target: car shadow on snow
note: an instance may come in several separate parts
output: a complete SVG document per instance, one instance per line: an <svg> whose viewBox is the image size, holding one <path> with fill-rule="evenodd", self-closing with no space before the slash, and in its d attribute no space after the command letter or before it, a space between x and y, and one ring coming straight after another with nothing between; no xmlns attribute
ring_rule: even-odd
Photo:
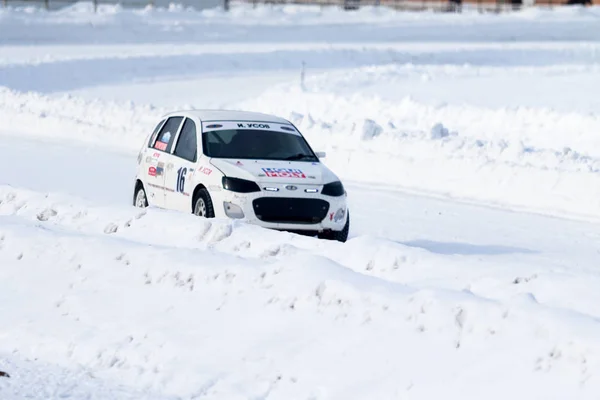
<svg viewBox="0 0 600 400"><path fill-rule="evenodd" d="M429 251L433 253L448 255L495 255L518 254L534 254L538 252L528 249L510 246L494 245L479 245L466 243L450 242L442 242L426 240L412 240L414 241L401 242L401 244L411 247L421 248Z"/></svg>

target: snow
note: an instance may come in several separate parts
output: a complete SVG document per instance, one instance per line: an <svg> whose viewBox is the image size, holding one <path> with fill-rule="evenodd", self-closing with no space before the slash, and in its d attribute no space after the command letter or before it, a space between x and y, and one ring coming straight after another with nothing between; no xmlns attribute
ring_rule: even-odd
<svg viewBox="0 0 600 400"><path fill-rule="evenodd" d="M482 399L594 399L600 392L600 316L598 230L600 202L597 75L600 53L597 7L533 8L506 14L403 12L367 7L353 13L331 7L234 5L230 14L218 9L195 11L177 5L133 10L103 4L94 14L90 3L80 3L52 13L31 6L0 9L0 320L0 372L0 399L153 399ZM131 206L136 156L144 138L165 112L190 107L242 109L277 114L294 122L318 151L327 151L326 164L344 179L351 208L350 239L345 244L263 229L232 220L208 220L155 208L140 210Z"/></svg>
<svg viewBox="0 0 600 400"><path fill-rule="evenodd" d="M0 381L0 392L4 400L39 399L62 399L66 398L85 399L105 399L110 398L117 399L137 399L141 398L155 400L170 398L163 395L157 395L147 391L140 391L118 385L111 382L103 382L93 375L89 370L78 368L73 370L61 368L51 364L45 364L28 360L20 360L9 354L1 354L0 359L0 369L10 369L11 376Z"/></svg>
<svg viewBox="0 0 600 400"><path fill-rule="evenodd" d="M291 397L362 398L373 395L389 396L407 392L420 399L462 392L474 399L480 393L471 382L485 380L488 386L484 393L491 398L514 396L531 387L542 397L559 398L574 392L583 380L587 393L596 393L599 383L591 373L596 363L598 324L593 317L544 304L544 283L561 279L560 272L526 271L518 266L519 256L505 257L501 254L531 254L535 251L499 246L465 246L465 253L498 254L500 258L491 265L444 254L443 244L414 243L400 244L385 239L363 236L352 239L347 246L263 230L226 221L199 221L192 216L149 210L145 212L124 206L97 207L67 196L48 195L5 187L2 194L2 304L21 304L17 311L4 311L6 326L0 351L27 359L35 357L62 365L81 365L108 380L167 396L205 395L210 398ZM453 275L465 268L478 277L470 279L472 287L452 287ZM597 273L581 273L575 280L585 288L584 280L597 279ZM501 259L512 258L513 270L510 274ZM535 295L519 286L540 285ZM496 281L481 276L484 268ZM518 276L532 281L514 284ZM548 304L561 287L554 286ZM107 226L117 226L116 232L106 231ZM420 249L437 246L433 253Z"/></svg>

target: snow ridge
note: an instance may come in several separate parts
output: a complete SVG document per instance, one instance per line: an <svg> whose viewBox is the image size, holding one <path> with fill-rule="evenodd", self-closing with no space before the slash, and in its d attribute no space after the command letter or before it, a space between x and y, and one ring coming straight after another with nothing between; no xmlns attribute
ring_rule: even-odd
<svg viewBox="0 0 600 400"><path fill-rule="evenodd" d="M600 386L600 380L588 372L598 367L600 325L595 318L543 305L526 293L500 300L487 299L467 290L445 290L395 282L393 276L403 270L426 268L447 268L432 255L381 239L359 237L343 244L277 233L250 226L149 209L142 211L129 207L97 207L77 199L1 187L0 201L0 281L4 283L0 300L29 304L17 313L7 312L0 353L12 353L22 361L34 356L39 360L67 366L75 362L107 382L138 382L140 390L166 395L244 398L251 396L325 398L313 383L320 381L332 396L353 399L363 398L359 387L377 376L380 396L409 391L421 397L448 392L463 392L477 376L485 376L498 398L528 389L531 379L550 379L544 393L572 393L583 386L591 392ZM467 367L483 351L488 362L519 366L492 380L485 367L471 373ZM445 384L436 389L422 380L425 375ZM17 361L0 364L20 376ZM0 381L0 390L9 390L13 381ZM342 353L349 360L344 367L336 363ZM324 375L319 371L337 367L339 373ZM361 261L350 255L349 250L368 258ZM33 289L39 295L25 303ZM369 375L358 366L368 363ZM243 341L237 340L240 329L245 332ZM521 385L504 385L506 378ZM528 343L513 352L515 343ZM561 377L559 386L549 377ZM350 328L354 336L343 339ZM37 343L30 351L27 343Z"/></svg>

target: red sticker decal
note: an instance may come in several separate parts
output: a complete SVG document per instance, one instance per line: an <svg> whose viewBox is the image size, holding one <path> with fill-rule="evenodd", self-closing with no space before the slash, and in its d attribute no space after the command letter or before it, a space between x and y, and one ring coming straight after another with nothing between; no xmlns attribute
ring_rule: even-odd
<svg viewBox="0 0 600 400"><path fill-rule="evenodd" d="M167 147L167 143L161 142L156 142L155 147L157 149L163 151L165 151Z"/></svg>
<svg viewBox="0 0 600 400"><path fill-rule="evenodd" d="M212 173L212 169L205 167L201 167L197 170L200 172L206 175L210 175Z"/></svg>
<svg viewBox="0 0 600 400"><path fill-rule="evenodd" d="M155 167L154 166L150 166L152 167L149 167L148 171L148 175L155 177L157 175L157 171Z"/></svg>

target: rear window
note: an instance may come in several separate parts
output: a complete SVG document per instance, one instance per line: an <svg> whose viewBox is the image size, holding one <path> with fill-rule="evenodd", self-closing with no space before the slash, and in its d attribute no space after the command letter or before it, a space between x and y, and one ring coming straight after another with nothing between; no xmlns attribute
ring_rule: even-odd
<svg viewBox="0 0 600 400"><path fill-rule="evenodd" d="M171 150L176 134L183 119L183 117L170 117L159 132L156 142L154 144L155 149L167 152L171 152Z"/></svg>
<svg viewBox="0 0 600 400"><path fill-rule="evenodd" d="M152 147L152 143L154 143L157 134L159 130L162 126L165 121L164 119L159 122L150 136L149 140L148 141L148 147Z"/></svg>

